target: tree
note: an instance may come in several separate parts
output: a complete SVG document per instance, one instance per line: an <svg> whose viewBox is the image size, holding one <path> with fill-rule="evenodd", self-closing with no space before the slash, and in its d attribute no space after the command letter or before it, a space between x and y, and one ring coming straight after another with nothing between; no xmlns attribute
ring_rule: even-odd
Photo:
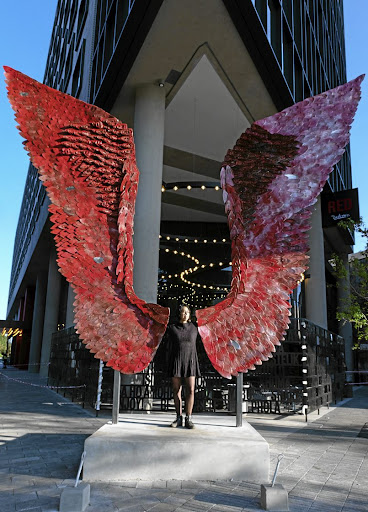
<svg viewBox="0 0 368 512"><path fill-rule="evenodd" d="M366 246L365 250L350 258L348 270L341 258L336 254L333 255L332 262L337 280L337 286L346 286L348 292L342 302L337 312L337 320L344 322L350 322L355 330L356 334L356 341L353 348L358 349L361 341L368 340L368 229L361 220L357 224L350 220L340 221L339 226L345 229L353 230L362 235L366 242ZM348 272L350 273L350 280L347 282Z"/></svg>
<svg viewBox="0 0 368 512"><path fill-rule="evenodd" d="M0 355L2 355L6 353L7 349L7 337L3 335L0 335ZM8 346L8 350L9 352L9 348ZM9 355L8 353L7 355Z"/></svg>

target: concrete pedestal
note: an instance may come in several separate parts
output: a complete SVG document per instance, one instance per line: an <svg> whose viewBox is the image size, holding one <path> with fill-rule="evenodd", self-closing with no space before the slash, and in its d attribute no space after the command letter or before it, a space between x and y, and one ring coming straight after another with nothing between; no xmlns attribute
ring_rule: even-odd
<svg viewBox="0 0 368 512"><path fill-rule="evenodd" d="M120 415L118 424L106 424L85 441L86 456L84 466L83 481L91 482L95 481L158 480L233 480L260 483L269 480L269 445L256 430L245 422L242 427L236 428L234 418L205 415L194 416L195 429L171 428L170 424L175 416L158 414L156 415Z"/></svg>

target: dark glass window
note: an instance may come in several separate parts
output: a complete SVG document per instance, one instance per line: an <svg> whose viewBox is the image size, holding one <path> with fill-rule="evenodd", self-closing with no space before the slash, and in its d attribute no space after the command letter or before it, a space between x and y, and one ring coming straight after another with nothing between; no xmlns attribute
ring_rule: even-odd
<svg viewBox="0 0 368 512"><path fill-rule="evenodd" d="M83 28L85 24L88 12L88 4L87 0L81 0L79 7L78 16L76 35L77 41L76 45L78 46L79 44L83 29Z"/></svg>
<svg viewBox="0 0 368 512"><path fill-rule="evenodd" d="M84 38L81 47L75 67L73 74L72 85L72 96L77 97L79 96L83 82L84 61L85 57L85 40Z"/></svg>

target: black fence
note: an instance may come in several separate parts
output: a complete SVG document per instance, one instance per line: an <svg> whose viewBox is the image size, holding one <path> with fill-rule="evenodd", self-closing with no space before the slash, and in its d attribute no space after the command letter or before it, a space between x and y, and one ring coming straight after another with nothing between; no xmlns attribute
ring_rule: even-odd
<svg viewBox="0 0 368 512"><path fill-rule="evenodd" d="M344 390L344 345L343 338L321 328L304 319L292 319L286 338L271 359L244 375L243 400L245 404L244 410L250 413L279 414L305 412L306 405L309 412L342 399ZM58 386L76 386L68 390L74 400L85 402L95 408L112 408L113 370L103 365L101 394L98 393L100 362L86 349L72 327L53 334L49 375L50 384ZM136 375L123 375L121 381L120 411L163 411L174 410L171 383L165 372L167 351L164 339L153 361L145 371ZM198 351L202 376L196 380L195 412L218 412L222 411L235 412L236 379L229 380L222 377L213 369L202 346L198 345Z"/></svg>
<svg viewBox="0 0 368 512"><path fill-rule="evenodd" d="M343 398L345 380L345 355L343 338L320 327L305 319L292 318L290 326L285 339L277 349L275 356L252 372L248 372L244 377L244 381L250 385L248 396L248 412L295 412L303 410L303 406L307 406L310 413L324 405L328 405Z"/></svg>

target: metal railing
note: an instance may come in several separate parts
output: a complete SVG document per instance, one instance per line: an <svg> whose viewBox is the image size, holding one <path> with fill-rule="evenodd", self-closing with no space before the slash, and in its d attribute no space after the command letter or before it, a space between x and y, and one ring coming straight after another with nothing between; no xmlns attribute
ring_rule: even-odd
<svg viewBox="0 0 368 512"><path fill-rule="evenodd" d="M246 404L245 409L250 413L279 414L304 413L311 412L343 398L345 381L344 342L343 338L320 327L305 319L292 319L286 338L271 359L265 362L255 370L244 374L243 400ZM113 370L104 366L101 370L99 361L86 349L72 327L53 334L49 375L51 384L63 386L86 384L85 399L93 408L112 407L113 399ZM120 411L173 410L173 402L171 380L166 374L166 348L164 340L153 361L145 371L137 375L123 377L120 387ZM226 411L235 412L235 399L236 379L229 380L221 377L212 367L202 346L198 346L199 357L202 376L197 379L195 405L196 412L215 411Z"/></svg>

